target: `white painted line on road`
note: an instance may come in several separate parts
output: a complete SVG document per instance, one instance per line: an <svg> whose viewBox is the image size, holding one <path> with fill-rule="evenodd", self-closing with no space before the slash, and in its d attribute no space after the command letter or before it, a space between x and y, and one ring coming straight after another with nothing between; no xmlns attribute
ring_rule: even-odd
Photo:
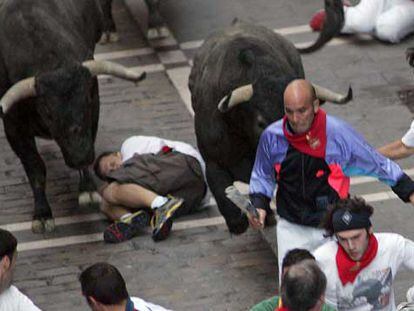
<svg viewBox="0 0 414 311"><path fill-rule="evenodd" d="M110 60L124 58L137 56L141 56L153 54L155 53L153 49L149 47L144 47L146 48L133 49L117 51L113 52L101 53L96 53L94 56L95 60Z"/></svg>
<svg viewBox="0 0 414 311"><path fill-rule="evenodd" d="M191 105L191 94L188 88L188 79L191 71L191 67L187 66L185 67L180 67L167 70L167 74L169 78L175 87L179 94L187 109L193 117L194 116L194 112Z"/></svg>
<svg viewBox="0 0 414 311"><path fill-rule="evenodd" d="M155 40L151 40L149 44L153 47L165 47L177 45L179 44L173 36L171 30L170 32L170 36L165 38Z"/></svg>
<svg viewBox="0 0 414 311"><path fill-rule="evenodd" d="M397 199L398 197L394 192L390 191L386 191L382 192L374 193L369 194L359 195L367 201L365 202L373 202L384 201L393 199Z"/></svg>
<svg viewBox="0 0 414 311"><path fill-rule="evenodd" d="M273 31L279 34L284 35L290 35L294 34L311 32L311 29L308 24L304 24L306 25L303 25L288 27L273 29ZM199 47L203 44L204 40L195 40L193 41L189 41L179 44L180 48L184 50L200 48Z"/></svg>
<svg viewBox="0 0 414 311"><path fill-rule="evenodd" d="M346 39L342 38L335 38L329 41L326 45L327 46L336 46L348 43L353 43L351 42L355 41L355 38L351 37ZM312 45L315 41L307 41L309 42L304 42L296 43L294 44L296 48L304 48Z"/></svg>
<svg viewBox="0 0 414 311"><path fill-rule="evenodd" d="M225 224L225 219L221 216L216 216L218 217L205 218L188 221L176 222L174 222L173 229L174 230L183 230L188 229L195 228Z"/></svg>
<svg viewBox="0 0 414 311"><path fill-rule="evenodd" d="M79 244L90 243L99 241L103 241L103 237L102 233L97 233L93 234L72 236L60 238L50 239L35 241L19 243L17 247L18 251L20 252L32 250L51 248L70 245Z"/></svg>
<svg viewBox="0 0 414 311"><path fill-rule="evenodd" d="M172 64L176 63L185 62L188 60L182 51L177 49L177 50L168 51L158 52L157 54L162 64Z"/></svg>
<svg viewBox="0 0 414 311"><path fill-rule="evenodd" d="M90 222L107 219L101 214L95 213L89 214L82 214L73 216L59 217L55 218L55 226L74 224L75 223ZM24 222L11 224L1 225L0 228L12 232L28 230L31 230L31 221L27 221L29 222Z"/></svg>
<svg viewBox="0 0 414 311"><path fill-rule="evenodd" d="M356 185L361 184L374 182L378 182L378 179L373 177L354 177L352 178L351 179L351 185ZM407 175L412 176L414 175L414 168L410 168L412 169L405 169L404 171Z"/></svg>
<svg viewBox="0 0 414 311"><path fill-rule="evenodd" d="M50 239L19 243L17 248L19 252L42 249L59 247L64 246L97 242L103 241L103 233L95 233L93 234L81 235L69 236L60 238ZM176 231L209 226L221 225L225 223L224 217L218 217L208 218L202 219L179 222L174 223L173 230Z"/></svg>
<svg viewBox="0 0 414 311"><path fill-rule="evenodd" d="M290 35L294 34L311 32L312 30L308 24L304 24L306 25L302 25L289 27L274 29L272 30L275 32L282 35Z"/></svg>

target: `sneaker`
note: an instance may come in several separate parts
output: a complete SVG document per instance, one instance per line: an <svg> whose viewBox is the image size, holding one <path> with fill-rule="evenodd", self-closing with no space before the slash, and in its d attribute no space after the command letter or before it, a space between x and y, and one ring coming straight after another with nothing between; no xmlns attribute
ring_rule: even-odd
<svg viewBox="0 0 414 311"><path fill-rule="evenodd" d="M169 197L168 201L164 204L158 208L154 210L154 214L151 220L151 225L153 229L152 237L154 241L159 241L163 240L167 238L170 232L172 225L172 217L178 208L179 208L183 205L184 201L182 198Z"/></svg>
<svg viewBox="0 0 414 311"><path fill-rule="evenodd" d="M127 218L121 221L115 222L107 227L104 231L103 235L104 237L104 241L108 243L119 243L130 239L137 235L141 230L143 228L149 224L150 218L149 214L143 210L139 210Z"/></svg>
<svg viewBox="0 0 414 311"><path fill-rule="evenodd" d="M309 23L310 28L311 27L313 31L321 31L323 27L323 26L326 16L325 10L320 10L314 14Z"/></svg>

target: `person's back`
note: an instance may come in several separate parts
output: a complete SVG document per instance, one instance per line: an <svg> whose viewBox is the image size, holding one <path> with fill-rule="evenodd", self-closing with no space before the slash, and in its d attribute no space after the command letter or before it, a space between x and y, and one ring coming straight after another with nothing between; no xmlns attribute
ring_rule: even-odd
<svg viewBox="0 0 414 311"><path fill-rule="evenodd" d="M89 307L94 311L106 310L107 311L124 310L131 311L135 310L144 311L168 311L168 310L160 306L147 302L140 298L136 297L130 297L124 280L117 268L107 263L96 263L82 272L79 278L81 285L82 293L88 303Z"/></svg>
<svg viewBox="0 0 414 311"><path fill-rule="evenodd" d="M9 232L0 228L0 311L40 311L40 309L36 307L30 299L22 293L14 286L12 284L13 275L16 263L17 255L17 239Z"/></svg>

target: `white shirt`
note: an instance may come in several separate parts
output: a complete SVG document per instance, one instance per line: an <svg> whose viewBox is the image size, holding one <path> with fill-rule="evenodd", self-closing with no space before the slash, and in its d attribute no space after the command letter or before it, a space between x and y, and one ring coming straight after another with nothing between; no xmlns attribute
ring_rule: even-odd
<svg viewBox="0 0 414 311"><path fill-rule="evenodd" d="M30 299L22 293L13 285L0 294L0 310L3 311L40 311L40 309L36 307Z"/></svg>
<svg viewBox="0 0 414 311"><path fill-rule="evenodd" d="M135 154L146 154L151 153L155 154L159 152L163 148L161 147L167 146L181 153L194 157L200 164L203 174L205 182L206 180L206 168L205 163L200 153L192 146L188 144L183 142L164 139L158 137L152 136L131 136L122 143L121 150L122 161L124 162L131 158ZM207 191L201 203L201 206L209 206L208 194Z"/></svg>
<svg viewBox="0 0 414 311"><path fill-rule="evenodd" d="M164 307L147 302L140 298L136 297L131 297L131 301L133 302L134 306L135 309L139 311L171 311L171 310L163 308Z"/></svg>
<svg viewBox="0 0 414 311"><path fill-rule="evenodd" d="M405 146L410 147L414 147L414 122L413 120L409 129L406 133L402 138L401 140Z"/></svg>
<svg viewBox="0 0 414 311"><path fill-rule="evenodd" d="M314 253L316 259L327 278L327 287L325 297L326 303L340 310L347 310L351 311L358 310L396 310L394 295L393 284L397 271L404 267L414 271L414 242L394 233L379 233L375 235L378 241L378 251L376 256L368 266L361 270L353 283L342 284L339 278L336 262L336 255L339 244L335 241L330 241L318 248Z"/></svg>
<svg viewBox="0 0 414 311"><path fill-rule="evenodd" d="M156 154L161 150L163 146L167 146L179 152L193 157L199 161L202 170L205 177L205 163L199 152L195 148L188 144L183 142L176 141L164 139L158 137L150 136L132 136L125 140L121 147L122 160L126 161L132 157L135 153L140 154L146 154L151 153Z"/></svg>

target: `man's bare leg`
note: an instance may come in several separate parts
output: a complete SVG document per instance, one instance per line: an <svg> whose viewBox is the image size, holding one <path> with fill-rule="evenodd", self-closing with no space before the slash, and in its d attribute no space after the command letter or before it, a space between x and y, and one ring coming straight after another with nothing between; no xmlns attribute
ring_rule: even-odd
<svg viewBox="0 0 414 311"><path fill-rule="evenodd" d="M102 193L103 199L112 205L119 206L119 205L124 206L128 208L134 209L139 208L146 208L150 209L151 205L154 200L158 195L152 191L142 187L142 186L135 184L120 184L116 182L112 182L103 189Z"/></svg>
<svg viewBox="0 0 414 311"><path fill-rule="evenodd" d="M131 214L130 213L130 211L122 206L109 204L104 198L101 203L101 207L100 208L102 213L106 215L107 217L113 221L115 221L119 220L125 215Z"/></svg>

